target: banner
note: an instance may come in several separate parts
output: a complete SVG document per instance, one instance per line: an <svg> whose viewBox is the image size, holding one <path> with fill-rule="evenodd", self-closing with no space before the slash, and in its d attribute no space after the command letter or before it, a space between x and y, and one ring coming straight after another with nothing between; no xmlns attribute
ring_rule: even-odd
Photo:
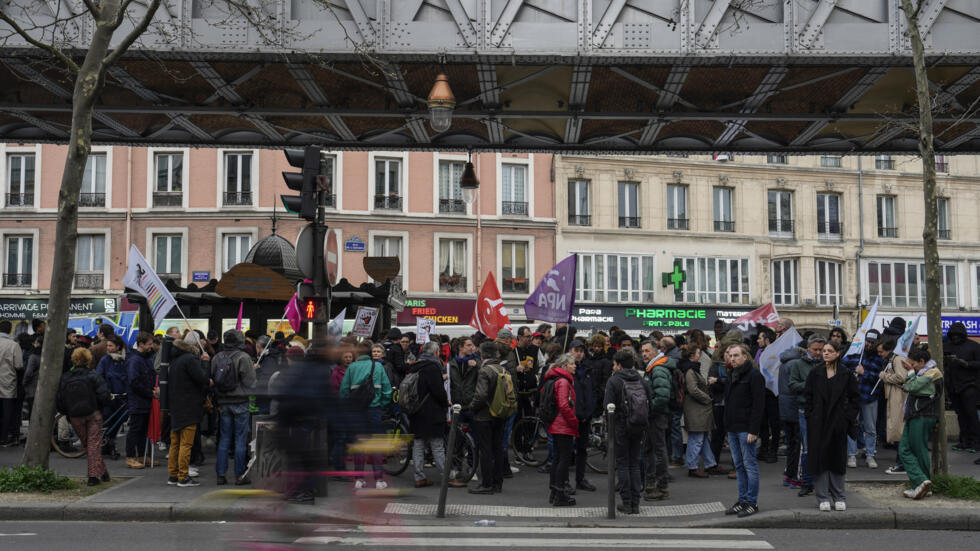
<svg viewBox="0 0 980 551"><path fill-rule="evenodd" d="M875 302L864 321L855 335L844 357L862 353L864 349L867 333L873 326L879 305L880 297L876 297Z"/></svg>
<svg viewBox="0 0 980 551"><path fill-rule="evenodd" d="M914 342L917 332L917 328L922 317L921 312L908 327L898 340L894 351L895 355L907 358L910 350Z"/></svg>
<svg viewBox="0 0 980 551"><path fill-rule="evenodd" d="M436 326L436 320L425 318L418 318L416 326L416 342L421 345L430 341L430 335L434 330Z"/></svg>
<svg viewBox="0 0 980 551"><path fill-rule="evenodd" d="M378 318L378 308L361 306L356 313L355 321L352 332L353 336L364 337L371 337L373 333L376 322Z"/></svg>
<svg viewBox="0 0 980 551"><path fill-rule="evenodd" d="M510 324L499 289L496 283L493 273L489 272L484 284L478 296L469 325L492 339L496 337L499 330L505 328L510 329Z"/></svg>
<svg viewBox="0 0 980 551"><path fill-rule="evenodd" d="M770 327L775 327L779 319L778 313L772 303L768 303L734 320L733 324L744 332L749 330L754 326L760 324Z"/></svg>
<svg viewBox="0 0 980 551"><path fill-rule="evenodd" d="M146 298L154 323L154 328L158 327L160 323L166 316L172 308L177 306L176 301L136 246L132 245L130 251L127 271L122 281L124 286L138 292Z"/></svg>
<svg viewBox="0 0 980 551"><path fill-rule="evenodd" d="M301 326L301 322L302 318L300 312L297 295L294 293L293 297L290 300L287 305L284 316L288 321L291 328L294 333L299 333Z"/></svg>
<svg viewBox="0 0 980 551"><path fill-rule="evenodd" d="M334 345L337 345L336 341L342 337L343 326L346 313L346 306L333 320L328 323L328 338L332 340Z"/></svg>
<svg viewBox="0 0 980 551"><path fill-rule="evenodd" d="M765 379L766 388L778 396L779 392L778 375L780 364L779 356L784 352L791 349L802 341L802 337L793 326L791 327L772 343L763 350L759 360L759 368Z"/></svg>
<svg viewBox="0 0 980 551"><path fill-rule="evenodd" d="M577 255L572 254L554 266L544 277L526 301L524 308L527 318L540 321L568 323L571 318L575 295L576 265Z"/></svg>

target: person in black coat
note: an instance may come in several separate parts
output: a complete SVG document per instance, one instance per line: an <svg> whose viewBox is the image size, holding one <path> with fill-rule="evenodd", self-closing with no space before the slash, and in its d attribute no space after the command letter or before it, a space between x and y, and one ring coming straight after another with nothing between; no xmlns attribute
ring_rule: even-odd
<svg viewBox="0 0 980 551"><path fill-rule="evenodd" d="M756 453L758 436L765 404L765 379L749 356L749 348L744 344L733 344L724 352L732 367L725 385L724 395L725 403L724 419L738 482L738 501L725 512L743 518L758 513L759 471Z"/></svg>
<svg viewBox="0 0 980 551"><path fill-rule="evenodd" d="M843 343L827 342L823 349L824 365L814 367L807 377L804 392L806 403L804 412L807 420L807 443L809 452L807 458L807 470L814 478L814 489L821 511L830 511L832 499L835 509L843 512L846 508L844 485L847 456L847 438L850 432L856 434L856 422L860 401L856 380L850 371L841 367L840 357L847 345Z"/></svg>
<svg viewBox="0 0 980 551"><path fill-rule="evenodd" d="M421 401L421 408L409 416L411 430L414 435L413 456L415 487L431 486L433 482L427 479L424 472L426 446L431 448L435 463L441 473L445 467L445 450L443 438L446 427L446 411L449 406L449 399L445 389L442 363L439 359L440 344L432 341L424 344L421 350L421 357L410 367L410 373L418 373L418 396Z"/></svg>
<svg viewBox="0 0 980 551"><path fill-rule="evenodd" d="M980 450L980 422L977 415L977 408L980 403L980 344L969 339L965 325L961 322L954 322L947 332L948 342L943 344L946 387L953 407L957 414L960 430L959 442L953 450Z"/></svg>
<svg viewBox="0 0 980 551"><path fill-rule="evenodd" d="M169 411L171 419L170 452L168 459L169 484L183 487L197 485L196 481L189 476L190 459L197 426L204 414L204 401L209 382L210 357L202 353L199 343L200 339L196 332L190 332L185 337L174 341L171 355L168 380Z"/></svg>

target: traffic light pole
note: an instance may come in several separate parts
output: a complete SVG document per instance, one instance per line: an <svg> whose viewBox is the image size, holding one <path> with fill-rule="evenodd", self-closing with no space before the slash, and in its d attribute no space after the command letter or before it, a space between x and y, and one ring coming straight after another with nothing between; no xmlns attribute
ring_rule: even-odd
<svg viewBox="0 0 980 551"><path fill-rule="evenodd" d="M313 249L314 259L313 264L314 274L313 283L315 294L319 302L316 317L313 323L313 341L315 346L326 346L328 341L328 324L331 317L331 289L326 277L325 256L325 237L327 229L325 225L325 209L322 202L324 192L318 190L315 195L316 205L316 216L313 222L314 234L314 244Z"/></svg>

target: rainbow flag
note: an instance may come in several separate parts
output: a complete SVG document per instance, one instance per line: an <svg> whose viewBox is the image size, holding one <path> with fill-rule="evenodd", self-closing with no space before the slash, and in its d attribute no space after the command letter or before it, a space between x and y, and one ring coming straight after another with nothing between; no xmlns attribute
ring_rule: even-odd
<svg viewBox="0 0 980 551"><path fill-rule="evenodd" d="M172 308L176 307L177 303L148 262L135 245L132 245L129 255L128 269L122 281L124 286L138 292L146 298L154 323L154 329L164 320Z"/></svg>

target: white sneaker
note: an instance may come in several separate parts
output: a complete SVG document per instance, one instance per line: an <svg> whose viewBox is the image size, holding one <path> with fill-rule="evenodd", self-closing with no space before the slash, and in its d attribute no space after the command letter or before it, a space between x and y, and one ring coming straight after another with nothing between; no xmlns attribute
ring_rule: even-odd
<svg viewBox="0 0 980 551"><path fill-rule="evenodd" d="M354 484L354 488L360 490L358 489L363 489L366 485L366 481L363 479L357 479Z"/></svg>
<svg viewBox="0 0 980 551"><path fill-rule="evenodd" d="M867 464L868 468L873 469L877 469L878 465L874 457L875 456L868 456L867 459Z"/></svg>
<svg viewBox="0 0 980 551"><path fill-rule="evenodd" d="M848 456L847 462L847 466L850 468L856 468L857 466L856 456Z"/></svg>
<svg viewBox="0 0 980 551"><path fill-rule="evenodd" d="M387 489L388 485L385 481L381 480L377 480L375 486L377 490L382 490Z"/></svg>
<svg viewBox="0 0 980 551"><path fill-rule="evenodd" d="M167 450L167 445L162 441L158 441L157 444L158 450L162 452Z"/></svg>
<svg viewBox="0 0 980 551"><path fill-rule="evenodd" d="M913 499L917 500L927 496L928 492L930 492L932 488L932 483L930 480L926 480L913 490L912 500Z"/></svg>
<svg viewBox="0 0 980 551"><path fill-rule="evenodd" d="M846 509L846 503L843 501L836 501L834 505L834 509L837 511L845 511Z"/></svg>
<svg viewBox="0 0 980 551"><path fill-rule="evenodd" d="M510 465L510 469L512 473L518 473L520 469L512 465Z"/></svg>
<svg viewBox="0 0 980 551"><path fill-rule="evenodd" d="M823 512L830 512L831 510L831 506L830 502L823 501L825 502L819 502L819 510Z"/></svg>
<svg viewBox="0 0 980 551"><path fill-rule="evenodd" d="M191 466L188 470L188 476L191 478L195 478L199 476L199 472L197 468Z"/></svg>
<svg viewBox="0 0 980 551"><path fill-rule="evenodd" d="M915 489L907 489L909 490L904 490L903 493L904 497L909 498L913 498L915 494Z"/></svg>

